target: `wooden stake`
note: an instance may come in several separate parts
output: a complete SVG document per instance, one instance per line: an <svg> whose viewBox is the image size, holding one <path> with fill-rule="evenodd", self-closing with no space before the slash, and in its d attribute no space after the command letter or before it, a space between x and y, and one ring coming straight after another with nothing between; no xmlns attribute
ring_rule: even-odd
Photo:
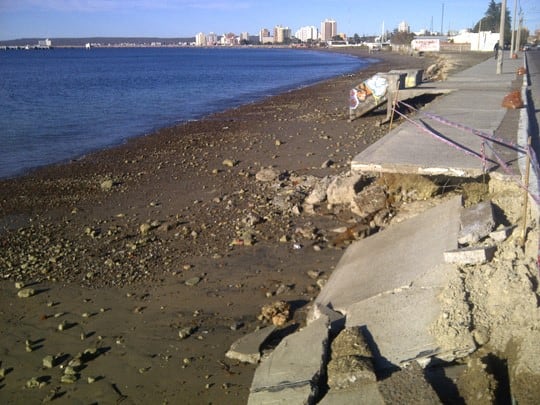
<svg viewBox="0 0 540 405"><path fill-rule="evenodd" d="M521 247L523 248L525 244L525 238L527 226L527 221L528 199L528 194L530 171L530 155L529 151L531 144L531 138L529 135L527 145L528 143L528 149L526 159L526 172L524 182L525 187L524 194L524 205L522 217L522 227L521 231L520 238Z"/></svg>
<svg viewBox="0 0 540 405"><path fill-rule="evenodd" d="M392 107L390 121L389 127L389 131L393 130L392 129L394 114L394 113L398 99L399 89L399 85L398 85L394 99L392 102Z"/></svg>

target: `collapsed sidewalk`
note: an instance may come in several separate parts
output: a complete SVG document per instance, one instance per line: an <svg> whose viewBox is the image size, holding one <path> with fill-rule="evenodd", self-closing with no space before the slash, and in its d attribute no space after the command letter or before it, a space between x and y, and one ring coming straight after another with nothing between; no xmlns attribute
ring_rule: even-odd
<svg viewBox="0 0 540 405"><path fill-rule="evenodd" d="M540 395L535 389L540 381L539 352L534 343L540 335L536 285L531 268L535 265L529 254L538 238L536 206L533 210L528 245L520 250L519 230L496 223L492 209L473 208L484 212L485 217L463 210L461 197L446 198L433 208L350 246L313 305L306 328L297 333L286 337L270 355L264 358L256 371L250 392L249 404L294 403L388 403L391 399L381 393L384 382L376 378L415 363L425 366L436 361L450 362L488 346L504 354L508 362L512 395L522 403L529 403ZM465 150L480 152L464 154L418 132L418 127L409 121L352 160L352 171L414 173L466 177L476 177L489 171L494 179L515 180L517 165L513 164L512 173L500 174L501 164L491 155L484 152L485 140L463 136L455 127L448 129L440 122L431 126L435 134L454 141ZM506 115L499 102L511 85L514 74L497 77L491 71L493 61L487 61L459 74L452 83L459 90L435 103L433 116L438 117L444 113L468 128L478 129L482 133L494 133ZM334 348L339 331L355 334L359 339L354 347L368 348L339 354ZM428 402L436 402L436 396L419 372L414 383ZM495 208L504 211L503 204L515 198L515 190L495 202ZM464 224L468 212L475 229L482 228L482 232L471 236ZM507 222L516 225L520 214L505 212ZM511 60L506 68L513 71L522 62ZM508 161L524 161L524 156L511 156ZM261 346L268 335L263 338L250 348ZM501 283L496 288L490 284L491 278ZM491 234L496 225L501 225L497 233ZM527 322L533 322L533 326L527 330ZM336 363L341 365L336 377ZM490 296L503 293L508 297ZM499 313L502 319L493 321ZM475 279L474 272L482 275Z"/></svg>

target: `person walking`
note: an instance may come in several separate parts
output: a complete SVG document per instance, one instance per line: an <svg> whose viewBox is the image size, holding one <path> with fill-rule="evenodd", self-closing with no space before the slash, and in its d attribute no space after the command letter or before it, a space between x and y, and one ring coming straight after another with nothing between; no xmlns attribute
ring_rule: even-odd
<svg viewBox="0 0 540 405"><path fill-rule="evenodd" d="M494 46L494 58L497 59L498 57L499 48L499 44L497 41Z"/></svg>

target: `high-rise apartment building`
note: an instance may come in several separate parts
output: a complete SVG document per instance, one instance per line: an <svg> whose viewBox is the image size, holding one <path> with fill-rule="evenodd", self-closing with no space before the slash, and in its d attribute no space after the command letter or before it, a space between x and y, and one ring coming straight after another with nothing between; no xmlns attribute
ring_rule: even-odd
<svg viewBox="0 0 540 405"><path fill-rule="evenodd" d="M274 43L286 43L291 37L291 31L288 27L284 27L280 25L279 25L274 28Z"/></svg>
<svg viewBox="0 0 540 405"><path fill-rule="evenodd" d="M214 32L210 32L207 36L206 38L206 42L208 46L212 46L217 45L218 41L218 36Z"/></svg>
<svg viewBox="0 0 540 405"><path fill-rule="evenodd" d="M269 30L265 28L264 28L260 30L259 35L259 40L261 44L269 43L273 43L273 39Z"/></svg>
<svg viewBox="0 0 540 405"><path fill-rule="evenodd" d="M335 20L329 19L327 19L321 23L321 28L320 37L323 42L331 41L333 37L337 35L337 24Z"/></svg>
<svg viewBox="0 0 540 405"><path fill-rule="evenodd" d="M204 33L200 32L201 33L196 34L195 40L196 46L205 46L207 45L207 41L206 36Z"/></svg>
<svg viewBox="0 0 540 405"><path fill-rule="evenodd" d="M240 34L240 38L239 39L241 44L242 42L243 41L249 41L249 33L247 32L243 32Z"/></svg>
<svg viewBox="0 0 540 405"><path fill-rule="evenodd" d="M299 40L303 42L307 42L309 40L317 40L319 36L319 34L318 29L314 26L307 26L301 28L295 33L295 37L299 39Z"/></svg>

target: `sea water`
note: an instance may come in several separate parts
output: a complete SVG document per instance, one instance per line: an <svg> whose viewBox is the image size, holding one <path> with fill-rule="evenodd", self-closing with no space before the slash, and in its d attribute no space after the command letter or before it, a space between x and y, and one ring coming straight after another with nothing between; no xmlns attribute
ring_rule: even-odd
<svg viewBox="0 0 540 405"><path fill-rule="evenodd" d="M96 49L8 50L0 51L0 177L10 177L23 173L29 169L78 157L88 152L118 144L131 137L143 135L160 128L195 119L332 77L359 70L371 61L341 54L286 49L236 48L94 48Z"/></svg>

